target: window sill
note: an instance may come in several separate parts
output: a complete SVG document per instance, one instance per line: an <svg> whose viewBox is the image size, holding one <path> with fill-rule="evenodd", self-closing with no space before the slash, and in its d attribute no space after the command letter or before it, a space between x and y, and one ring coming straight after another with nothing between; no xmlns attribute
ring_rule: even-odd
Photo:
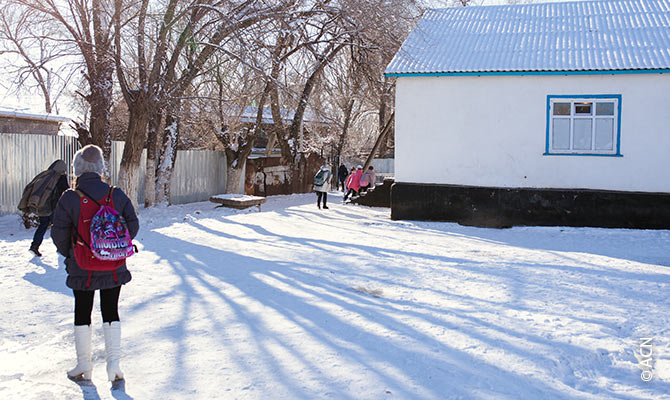
<svg viewBox="0 0 670 400"><path fill-rule="evenodd" d="M603 157L623 157L623 155L621 154L609 154L587 153L550 153L546 152L542 154L545 156L582 156Z"/></svg>

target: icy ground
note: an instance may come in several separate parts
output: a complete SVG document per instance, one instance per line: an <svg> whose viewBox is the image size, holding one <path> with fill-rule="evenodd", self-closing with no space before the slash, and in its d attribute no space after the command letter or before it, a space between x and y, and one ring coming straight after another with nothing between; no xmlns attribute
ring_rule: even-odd
<svg viewBox="0 0 670 400"><path fill-rule="evenodd" d="M487 399L670 399L670 231L543 227L523 227L501 230L464 227L456 224L389 220L390 210L340 204L337 195L331 194L330 210L317 210L314 194L270 197L261 211L218 208L207 202L141 211L140 252L128 262L135 279L121 290L120 311L123 331L122 366L127 378L124 390L111 391L106 378L100 312L94 308L94 386L82 388L66 379L66 370L74 365L72 294L64 285L65 275L49 235L42 246L43 258L34 258L27 252L33 232L22 229L17 215L0 218L0 399ZM639 365L640 338L653 337L651 382L643 382Z"/></svg>

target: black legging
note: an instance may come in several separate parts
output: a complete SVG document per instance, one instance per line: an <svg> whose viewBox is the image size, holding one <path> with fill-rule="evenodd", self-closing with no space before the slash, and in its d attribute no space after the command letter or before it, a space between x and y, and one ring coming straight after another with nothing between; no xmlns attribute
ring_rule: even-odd
<svg viewBox="0 0 670 400"><path fill-rule="evenodd" d="M319 205L320 206L322 198L323 198L323 206L326 207L327 198L327 194L328 193L324 192L317 191L317 205Z"/></svg>
<svg viewBox="0 0 670 400"><path fill-rule="evenodd" d="M91 291L73 290L75 299L75 315L74 324L78 326L91 324L91 316L93 305L95 291ZM108 322L119 321L118 308L118 302L121 286L100 290L100 306L103 322Z"/></svg>

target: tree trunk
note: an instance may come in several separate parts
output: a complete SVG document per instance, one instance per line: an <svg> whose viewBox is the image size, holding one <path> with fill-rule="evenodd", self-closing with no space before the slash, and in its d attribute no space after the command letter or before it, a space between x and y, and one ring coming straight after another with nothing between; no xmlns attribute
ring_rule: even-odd
<svg viewBox="0 0 670 400"><path fill-rule="evenodd" d="M344 110L344 119L343 124L342 131L340 135L336 150L337 164L341 163L341 156L345 144L348 131L351 121L351 116L355 100L351 99L348 103Z"/></svg>
<svg viewBox="0 0 670 400"><path fill-rule="evenodd" d="M325 67L335 56L339 51L345 47L345 44L339 44L330 51L328 55L318 60L310 76L306 81L300 96L290 129L289 137L295 141L299 138L302 132L302 125L304 116L308 103L309 98L318 78Z"/></svg>
<svg viewBox="0 0 670 400"><path fill-rule="evenodd" d="M173 108L167 112L164 132L157 172L156 195L156 202L160 204L166 201L169 202L169 191L171 178L177 151L176 146L178 141L179 131L179 127L177 113L177 109Z"/></svg>
<svg viewBox="0 0 670 400"><path fill-rule="evenodd" d="M272 87L272 82L267 82L259 100L254 127L244 136L233 135L236 146L234 151L231 145L231 140L227 134L218 137L226 147L225 152L226 156L227 168L226 193L244 193L245 189L244 182L245 177L244 173L247 160L252 151L255 139L259 136L262 131L263 109L267 98Z"/></svg>
<svg viewBox="0 0 670 400"><path fill-rule="evenodd" d="M266 146L265 157L270 157L272 154L277 141L275 132L270 132L272 133L268 133L268 140Z"/></svg>
<svg viewBox="0 0 670 400"><path fill-rule="evenodd" d="M380 133L363 167L363 171L367 171L368 168L371 164L374 157L378 150L381 143L386 139L386 136L390 130L391 131L393 127L394 117L394 113L392 113L384 127Z"/></svg>
<svg viewBox="0 0 670 400"><path fill-rule="evenodd" d="M240 162L237 159L238 163L234 167L230 164L228 165L226 175L227 176L226 183L226 193L244 193L244 175L246 160Z"/></svg>
<svg viewBox="0 0 670 400"><path fill-rule="evenodd" d="M108 181L110 177L111 141L111 132L110 113L112 105L112 92L113 88L112 84L113 64L100 62L98 68L106 68L100 75L91 77L90 84L91 93L86 97L90 105L91 116L89 126L89 130L93 144L100 147L102 149L106 167L103 178Z"/></svg>
<svg viewBox="0 0 670 400"><path fill-rule="evenodd" d="M52 108L50 95L47 89L44 88L44 86L43 82L40 82L40 87L44 89L42 89L44 98L45 106L45 110L47 114L51 114L52 112Z"/></svg>
<svg viewBox="0 0 670 400"><path fill-rule="evenodd" d="M149 122L149 127L147 141L147 155L145 181L145 202L144 200L145 207L150 207L155 205L156 199L156 163L158 148L157 139L158 141L157 132L160 127L162 119L162 111L156 111Z"/></svg>
<svg viewBox="0 0 670 400"><path fill-rule="evenodd" d="M288 163L292 165L294 155L288 141L289 137L287 136L287 132L284 126L281 111L277 84L273 82L270 92L270 104L274 127L275 127L275 138L280 147L282 164ZM273 69L271 77L276 81L275 70ZM277 69L276 73L277 78L279 73Z"/></svg>
<svg viewBox="0 0 670 400"><path fill-rule="evenodd" d="M89 83L91 91L91 127L90 131L94 143L102 149L104 158L108 167L105 170L103 178L110 180L110 174L109 165L111 157L111 124L110 119L113 97L113 77L115 69L115 61L110 51L111 41L108 35L110 27L103 22L104 0L92 0L92 6L93 40L94 44L93 48L80 44L81 49L87 48L90 52L88 56L92 61L93 68L88 67L88 72L91 76ZM82 20L86 20L85 11L81 13ZM84 36L89 37L90 32Z"/></svg>
<svg viewBox="0 0 670 400"><path fill-rule="evenodd" d="M149 111L147 107L147 100L143 98L139 93L133 107L130 107L130 111L128 129L120 168L118 181L119 185L124 191L134 204L137 210L140 166L141 156L146 142L147 128L150 118Z"/></svg>

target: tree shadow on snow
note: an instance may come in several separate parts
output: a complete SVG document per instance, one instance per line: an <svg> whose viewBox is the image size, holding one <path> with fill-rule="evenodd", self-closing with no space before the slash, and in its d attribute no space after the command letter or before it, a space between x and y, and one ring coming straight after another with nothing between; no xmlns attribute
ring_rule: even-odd
<svg viewBox="0 0 670 400"><path fill-rule="evenodd" d="M71 289L67 287L65 283L67 275L67 273L63 267L54 268L52 265L47 264L38 257L36 257L30 262L44 269L44 273L32 272L26 273L23 278L28 282L52 292L59 293L67 295L71 295L72 293Z"/></svg>
<svg viewBox="0 0 670 400"><path fill-rule="evenodd" d="M565 354L589 354L588 350L574 345L556 342L529 332L516 331L510 327L483 320L475 313L488 305L486 300L437 290L436 295L459 300L466 308L440 308L419 302L371 296L354 290L345 282L374 281L381 287L399 284L388 279L369 277L353 268L326 271L321 267L290 259L268 260L166 236L154 231L145 234L146 242L161 243L161 248L150 249L168 263L180 282L165 293L133 307L130 313L137 313L170 297L182 297L181 310L174 310L180 320L157 334L176 342L175 358L172 369L175 375L166 378L168 382L178 378L186 387L191 383L188 375L177 375L177 371L188 371L189 339L191 335L207 335L219 342L217 350L233 362L233 368L254 382L270 381L282 387L291 398L309 398L332 397L346 399L360 398L360 390L369 390L369 378L381 382L379 397L386 391L405 398L470 398L493 397L520 398L573 398L578 394L595 393L602 396L620 397L617 392L565 375L566 382L548 382L530 374L521 374L449 345L438 338L446 331L457 332L469 327L463 334L490 349L500 349L524 360L529 360L550 374L560 360L533 352L533 347L519 345L515 340L546 347L559 346ZM292 237L275 234L260 226L230 221L253 230L261 238L239 238L192 221L191 225L211 234L268 248L292 246L341 257L355 250L373 257L407 257L472 269L482 273L490 273L490 266L468 260L326 240ZM535 311L523 305L524 282L500 275L517 295L506 303L487 302L489 307ZM194 332L189 326L193 312L205 308L210 328L202 332ZM353 370L350 374L365 373L363 382L331 376L340 362ZM246 339L228 333L232 326L240 325L249 333ZM319 354L311 354L296 341L305 339L318 348ZM400 266L388 266L389 275L402 272ZM310 378L306 383L296 369ZM291 367L287 366L286 359L291 359ZM281 322L279 327L270 321ZM266 392L272 388L260 387Z"/></svg>
<svg viewBox="0 0 670 400"><path fill-rule="evenodd" d="M455 223L420 221L398 221L422 230L429 229L437 234L446 235L460 234L487 242L522 248L558 252L582 253L597 255L635 262L670 267L670 256L663 250L670 239L670 231L664 230L645 230L610 228L546 226L518 226L507 229L481 228L461 225Z"/></svg>

